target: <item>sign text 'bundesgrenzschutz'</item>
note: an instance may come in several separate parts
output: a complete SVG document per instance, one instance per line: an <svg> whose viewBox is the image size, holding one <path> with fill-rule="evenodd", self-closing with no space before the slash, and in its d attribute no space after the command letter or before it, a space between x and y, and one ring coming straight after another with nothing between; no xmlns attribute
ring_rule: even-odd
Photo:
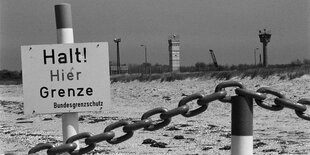
<svg viewBox="0 0 310 155"><path fill-rule="evenodd" d="M26 114L39 113L64 113L69 112L98 111L107 109L110 103L110 90L109 67L108 43L104 42L98 42L94 43L85 43L63 44L37 45L21 46L22 58L23 83L24 103L24 111Z"/></svg>

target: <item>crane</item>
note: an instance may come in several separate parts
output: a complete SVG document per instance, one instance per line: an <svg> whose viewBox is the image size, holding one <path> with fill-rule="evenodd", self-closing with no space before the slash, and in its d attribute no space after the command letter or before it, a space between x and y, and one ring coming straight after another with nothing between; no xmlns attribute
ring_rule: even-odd
<svg viewBox="0 0 310 155"><path fill-rule="evenodd" d="M212 49L209 50L213 61L215 67L218 68L219 68L215 55Z"/></svg>

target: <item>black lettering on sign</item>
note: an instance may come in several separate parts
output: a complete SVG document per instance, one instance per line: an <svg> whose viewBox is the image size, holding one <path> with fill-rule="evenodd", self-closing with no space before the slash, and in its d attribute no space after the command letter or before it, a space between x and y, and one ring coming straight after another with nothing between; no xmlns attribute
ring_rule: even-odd
<svg viewBox="0 0 310 155"><path fill-rule="evenodd" d="M64 52L58 52L56 55L54 49L51 49L51 52L47 52L47 51L45 48L43 51L43 56L44 64L47 64L48 62L52 62L50 63L54 64L56 63L56 59L59 64L73 63L77 62L78 63L87 62L87 54L85 46L83 49L83 53L79 51L79 48L75 48L75 53L74 50L71 48L70 47L68 53Z"/></svg>
<svg viewBox="0 0 310 155"><path fill-rule="evenodd" d="M93 89L91 88L87 88L86 90L86 94L89 96L91 96L93 92Z"/></svg>
<svg viewBox="0 0 310 155"><path fill-rule="evenodd" d="M77 96L84 96L83 92L83 88L78 88L76 89L80 91L78 93Z"/></svg>
<svg viewBox="0 0 310 155"><path fill-rule="evenodd" d="M40 91L40 95L43 99L44 98L48 97L49 93L48 95L48 91L45 91L49 89L46 87L41 87Z"/></svg>
<svg viewBox="0 0 310 155"><path fill-rule="evenodd" d="M77 97L88 96L92 96L93 94L93 89L90 87L86 88L86 89L82 87L77 88L73 88L61 89L63 88L58 89L52 88L50 89L44 86L40 88L40 95L42 98L46 98L50 97L51 98L58 97L62 98L63 97Z"/></svg>
<svg viewBox="0 0 310 155"><path fill-rule="evenodd" d="M56 71L50 70L50 75L51 79L50 77L51 82L56 81L64 81L68 80L70 81L75 80L79 80L80 78L80 76L82 72L74 72L74 73L71 71L67 73L68 72L66 72L62 69L61 71L57 69Z"/></svg>
<svg viewBox="0 0 310 155"><path fill-rule="evenodd" d="M43 52L44 64L47 64L47 59L50 58L52 59L52 64L55 64L54 49L52 49L52 51L51 55L47 55L46 52L46 50L43 50Z"/></svg>
<svg viewBox="0 0 310 155"><path fill-rule="evenodd" d="M67 57L65 53L59 53L58 56L58 60L60 64L65 63L67 63Z"/></svg>

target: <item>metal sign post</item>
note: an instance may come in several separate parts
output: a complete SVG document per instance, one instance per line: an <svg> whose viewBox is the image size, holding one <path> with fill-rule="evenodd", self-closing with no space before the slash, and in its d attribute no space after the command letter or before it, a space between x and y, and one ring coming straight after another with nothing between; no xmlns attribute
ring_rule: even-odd
<svg viewBox="0 0 310 155"><path fill-rule="evenodd" d="M74 39L72 23L71 7L70 4L69 4L61 3L63 4L55 5L55 16L56 20L57 36L57 43L61 44L64 43L74 43ZM63 139L64 144L68 138L79 133L78 119L78 115L77 111L72 113L63 113L62 116L62 123ZM74 143L78 144L78 140ZM77 145L78 147L79 149L79 145Z"/></svg>
<svg viewBox="0 0 310 155"><path fill-rule="evenodd" d="M50 153L69 152L73 150L84 152L85 148L80 149L78 142L74 137L79 134L78 117L78 112L97 111L102 111L106 109L110 109L110 89L108 43L104 42L74 43L71 12L71 6L68 4L55 5L55 12L57 32L57 44L37 45L26 45L21 47L23 74L24 110L24 114L35 114L62 113L62 123L63 139L64 145L71 145L69 150L63 150L63 148L54 147L49 151Z"/></svg>

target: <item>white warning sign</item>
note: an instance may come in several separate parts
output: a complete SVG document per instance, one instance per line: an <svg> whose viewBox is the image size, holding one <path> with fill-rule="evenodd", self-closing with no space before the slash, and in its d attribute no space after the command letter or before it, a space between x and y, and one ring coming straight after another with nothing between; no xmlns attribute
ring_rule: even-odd
<svg viewBox="0 0 310 155"><path fill-rule="evenodd" d="M108 108L110 101L110 83L109 66L108 43L104 42L95 42L91 43L56 44L46 45L35 45L21 46L22 58L23 84L24 102L24 110L25 114L42 113L64 113L71 112L94 111L100 111Z"/></svg>

